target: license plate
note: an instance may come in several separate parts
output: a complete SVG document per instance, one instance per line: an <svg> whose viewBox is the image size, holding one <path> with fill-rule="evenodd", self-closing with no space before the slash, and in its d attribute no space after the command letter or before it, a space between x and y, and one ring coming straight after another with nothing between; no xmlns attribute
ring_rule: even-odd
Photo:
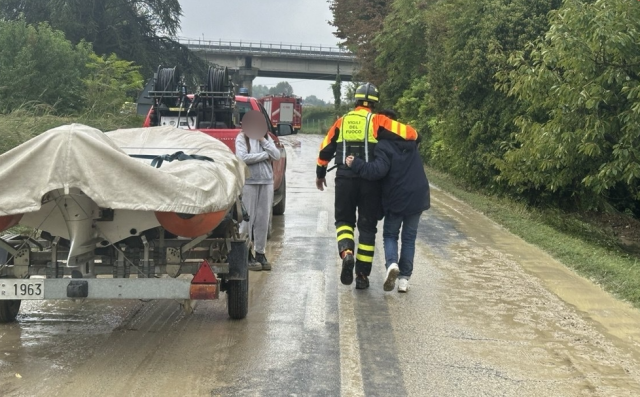
<svg viewBox="0 0 640 397"><path fill-rule="evenodd" d="M28 280L6 279L0 279L0 300L8 300L12 299L27 300L33 300L44 299L44 284L43 280Z"/></svg>

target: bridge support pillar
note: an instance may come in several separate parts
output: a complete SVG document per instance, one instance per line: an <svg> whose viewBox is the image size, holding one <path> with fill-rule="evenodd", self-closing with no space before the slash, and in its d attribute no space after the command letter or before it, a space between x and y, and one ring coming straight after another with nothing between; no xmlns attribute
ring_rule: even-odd
<svg viewBox="0 0 640 397"><path fill-rule="evenodd" d="M251 67L251 68L246 67L242 67L237 69L233 75L233 81L236 86L236 90L242 87L248 89L250 97L252 95L252 84L253 80L257 77L258 73L258 68Z"/></svg>

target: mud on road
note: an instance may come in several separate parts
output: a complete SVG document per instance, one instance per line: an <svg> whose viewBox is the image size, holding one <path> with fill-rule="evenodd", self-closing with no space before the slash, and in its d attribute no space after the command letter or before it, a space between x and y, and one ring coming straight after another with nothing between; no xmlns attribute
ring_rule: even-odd
<svg viewBox="0 0 640 397"><path fill-rule="evenodd" d="M340 284L333 225L333 182L325 193L315 190L315 158L320 136L288 137L288 199L286 215L275 218L274 236L269 243L268 257L274 264L273 272L250 274L250 312L245 321L228 320L224 300L199 303L193 315L185 315L176 301L123 301L25 302L17 323L0 326L0 396L339 396L640 396L640 313L570 271L544 253L518 239L467 206L434 188L432 192L433 208L422 216L417 245L417 252L410 293L383 292L382 242L378 238L371 289L362 292Z"/></svg>

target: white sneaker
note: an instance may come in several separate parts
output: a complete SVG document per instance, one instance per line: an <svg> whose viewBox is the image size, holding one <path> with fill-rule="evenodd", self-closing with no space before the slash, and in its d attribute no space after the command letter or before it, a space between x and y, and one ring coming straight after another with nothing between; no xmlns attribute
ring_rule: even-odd
<svg viewBox="0 0 640 397"><path fill-rule="evenodd" d="M396 280L399 273L399 268L397 264L396 263L392 263L387 269L385 281L383 287L384 291L391 291L394 289Z"/></svg>
<svg viewBox="0 0 640 397"><path fill-rule="evenodd" d="M401 278L398 282L398 292L401 293L405 293L408 291L409 287L409 280L405 278Z"/></svg>

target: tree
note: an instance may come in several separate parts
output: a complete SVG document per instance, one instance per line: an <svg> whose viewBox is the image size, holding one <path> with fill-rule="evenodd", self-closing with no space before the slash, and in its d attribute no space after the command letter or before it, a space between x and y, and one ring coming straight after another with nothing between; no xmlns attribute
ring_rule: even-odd
<svg viewBox="0 0 640 397"><path fill-rule="evenodd" d="M0 21L0 93L0 112L9 112L29 102L49 105L67 113L81 108L85 105L81 99L83 91L82 78L85 74L85 65L91 50L90 46L83 42L75 45L65 39L64 34L43 23L36 26L29 25L23 20L17 21Z"/></svg>
<svg viewBox="0 0 640 397"><path fill-rule="evenodd" d="M363 83L359 82L352 81L346 84L346 88L342 97L341 103L347 106L348 107L352 107L355 103L355 93L357 89L357 88Z"/></svg>
<svg viewBox="0 0 640 397"><path fill-rule="evenodd" d="M175 35L179 29L182 10L178 0L20 0L0 0L0 19L15 20L22 18L29 24L36 24L47 21L54 29L62 30L70 41L75 44L85 41L92 43L94 51L98 54L108 56L113 53L123 59L132 61L141 66L141 71L145 77L150 77L159 65L172 66L179 65L191 81L193 75L205 76L207 64L198 58L187 49L175 41Z"/></svg>
<svg viewBox="0 0 640 397"><path fill-rule="evenodd" d="M252 95L256 98L261 98L267 95L269 95L269 87L268 87L264 85L253 85L252 90Z"/></svg>
<svg viewBox="0 0 640 397"><path fill-rule="evenodd" d="M331 85L334 96L334 104L336 112L337 113L341 112L340 111L341 99L341 77L339 73L336 75L336 79L335 82Z"/></svg>
<svg viewBox="0 0 640 397"><path fill-rule="evenodd" d="M95 54L91 54L87 63L88 75L83 80L85 87L83 94L87 108L91 111L98 114L113 112L118 111L131 95L143 87L143 79L141 75L138 71L139 67L133 65L133 62L121 60L114 54L107 57L101 57Z"/></svg>
<svg viewBox="0 0 640 397"><path fill-rule="evenodd" d="M640 10L637 3L623 0L598 0L586 3L578 0L565 0L563 6L551 15L552 24L545 38L522 50L514 53L510 60L515 69L502 75L504 90L527 106L525 113L516 119L517 130L511 141L505 143L509 149L499 167L502 173L501 177L522 191L531 189L562 193L587 206L597 205L606 197L620 209L633 208L637 217L640 213L640 97L640 43L637 36L640 31Z"/></svg>
<svg viewBox="0 0 640 397"><path fill-rule="evenodd" d="M318 98L314 95L310 95L305 98L303 102L305 105L314 106L327 106L327 102Z"/></svg>
<svg viewBox="0 0 640 397"><path fill-rule="evenodd" d="M269 94L274 95L279 95L283 94L288 95L293 95L294 91L292 86L286 81L281 81L283 82L279 82L276 86L270 88L269 90Z"/></svg>
<svg viewBox="0 0 640 397"><path fill-rule="evenodd" d="M397 0L392 5L390 14L385 18L383 31L373 40L377 51L376 66L378 71L384 75L384 80L380 86L381 98L384 103L393 104L397 102L405 90L410 89L414 80L423 76L426 72L426 57L425 34L427 27L427 18L424 10L428 8L426 0Z"/></svg>
<svg viewBox="0 0 640 397"><path fill-rule="evenodd" d="M393 0L329 0L331 10L333 14L333 20L329 23L336 28L335 36L341 40L341 44L356 54L362 67L358 77L362 80L366 80L378 85L383 82L383 76L376 71L375 60L377 56L377 50L373 43L374 38L378 35L384 20L390 9Z"/></svg>
<svg viewBox="0 0 640 397"><path fill-rule="evenodd" d="M521 105L496 88L496 73L508 66L507 59L510 52L524 47L526 43L540 37L548 28L547 12L560 4L560 0L481 0L471 3L460 0L430 3L419 7L420 1L399 0L386 28L390 32L398 29L398 39L380 36L379 43L384 46L383 55L401 65L406 65L406 69L386 67L389 78L383 86L386 91L404 89L402 99L407 99L405 109L416 109L415 101L422 101L426 106L423 110L432 114L420 122L423 129L427 127L430 134L426 155L431 164L453 174L468 183L476 186L498 190L508 189L496 179L500 173L496 164L505 152L504 142L515 129L513 119L519 114ZM422 18L411 18L412 13L422 13ZM404 26L400 22L404 19L408 20ZM418 34L424 27L424 36ZM405 118L412 115L402 114Z"/></svg>

